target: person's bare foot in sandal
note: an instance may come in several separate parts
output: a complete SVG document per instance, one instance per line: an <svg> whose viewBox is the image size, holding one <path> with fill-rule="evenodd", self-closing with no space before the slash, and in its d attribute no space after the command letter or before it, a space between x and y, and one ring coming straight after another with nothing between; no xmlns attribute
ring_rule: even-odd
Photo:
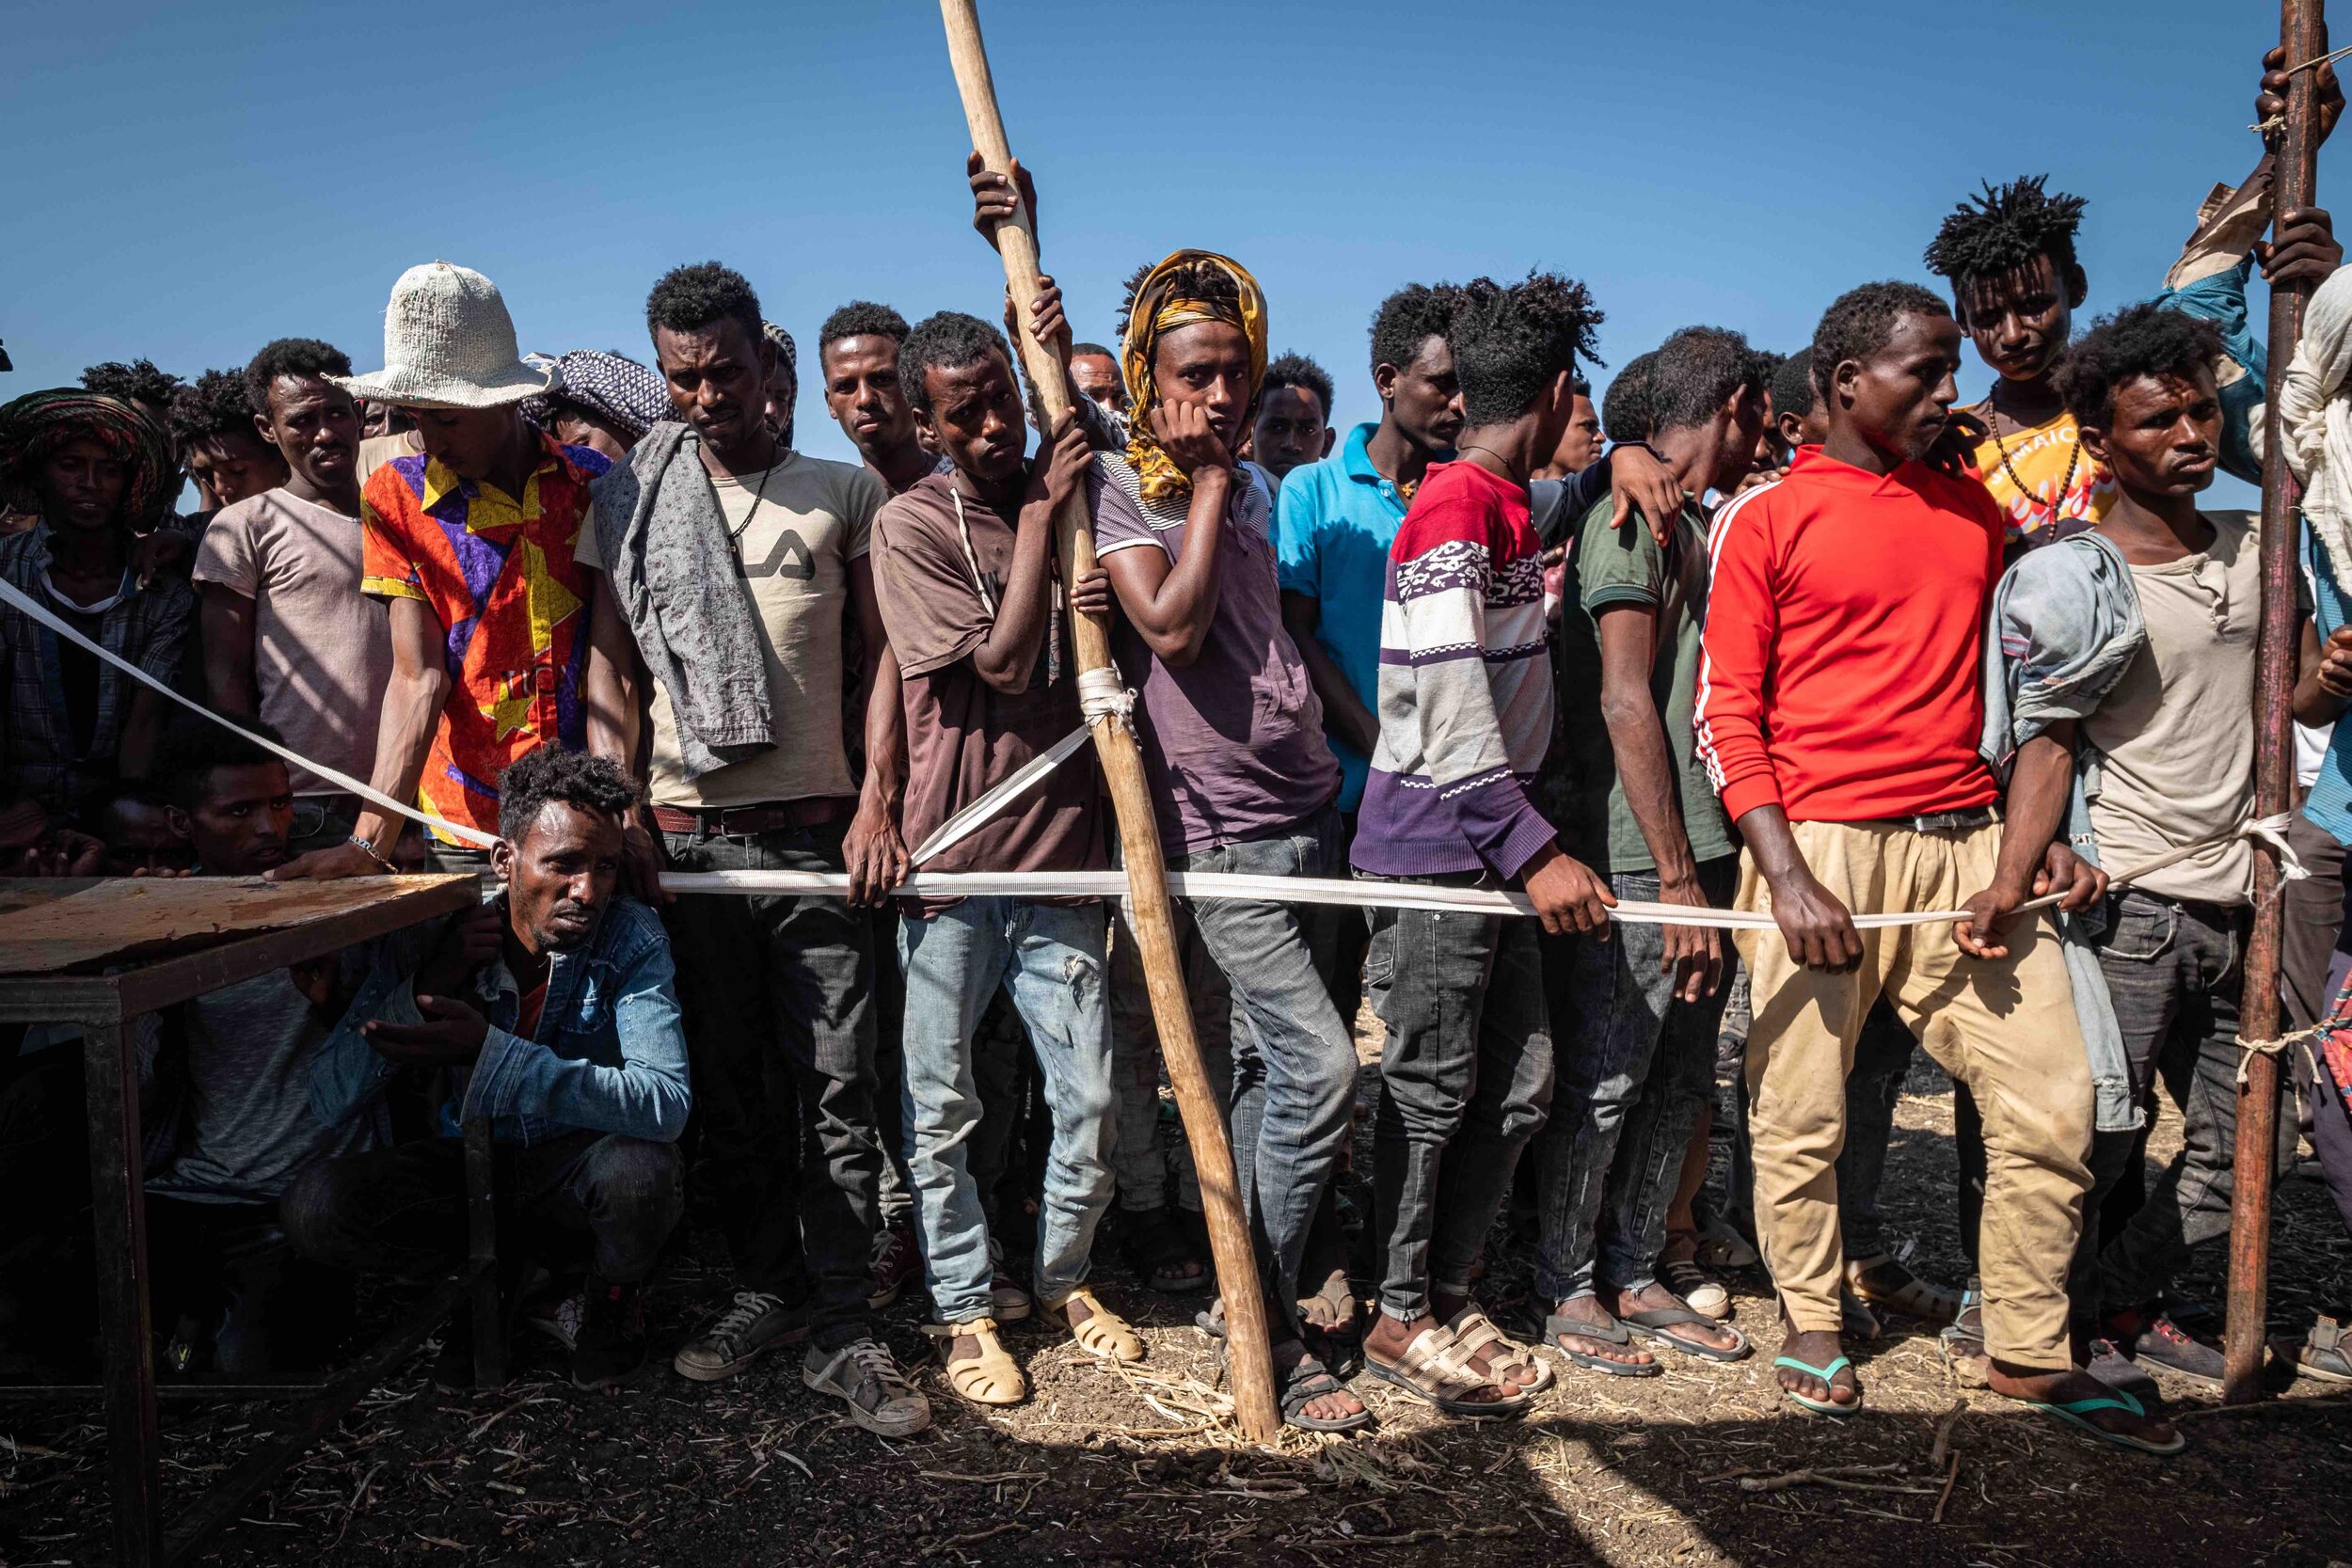
<svg viewBox="0 0 2352 1568"><path fill-rule="evenodd" d="M1533 1354L1505 1338L1499 1337L1480 1346L1468 1356L1465 1363L1478 1377L1518 1392L1528 1390L1540 1383L1540 1369L1534 1362ZM1471 1297L1433 1291L1431 1299L1433 1314L1439 1323L1453 1326L1464 1309L1476 1307Z"/></svg>
<svg viewBox="0 0 2352 1568"><path fill-rule="evenodd" d="M1405 1361L1412 1346L1425 1333L1444 1334L1442 1320L1425 1313L1412 1320L1399 1320L1385 1311L1377 1313L1364 1341L1366 1358L1392 1370ZM1518 1404L1523 1398L1517 1385L1489 1381L1468 1389L1454 1397L1463 1404Z"/></svg>
<svg viewBox="0 0 2352 1568"><path fill-rule="evenodd" d="M1326 1334L1353 1334L1357 1328L1356 1305L1348 1276L1343 1268L1335 1268L1312 1295L1303 1297L1296 1303L1300 1318L1306 1327Z"/></svg>
<svg viewBox="0 0 2352 1568"><path fill-rule="evenodd" d="M1554 1321L1588 1323L1597 1330L1607 1329L1620 1338L1605 1338L1565 1332L1553 1334L1556 1346L1575 1358L1603 1361L1624 1366L1647 1368L1657 1361L1650 1350L1624 1336L1611 1314L1594 1295L1583 1295L1555 1305L1552 1315Z"/></svg>
<svg viewBox="0 0 2352 1568"><path fill-rule="evenodd" d="M1364 1402L1314 1363L1315 1381L1331 1383L1333 1387L1306 1399L1291 1415L1302 1415L1316 1425L1313 1430L1346 1430L1365 1425L1369 1413ZM1298 1369L1313 1360L1302 1340L1290 1339L1272 1346L1272 1359L1279 1384L1289 1388Z"/></svg>
<svg viewBox="0 0 2352 1568"><path fill-rule="evenodd" d="M1995 1393L2042 1406L2076 1407L2073 1419L2154 1448L2170 1448L2177 1439L2177 1429L2159 1417L2117 1407L2116 1391L2080 1369L2056 1370L2020 1367L1995 1358L1989 1361L1989 1386Z"/></svg>
<svg viewBox="0 0 2352 1568"><path fill-rule="evenodd" d="M1620 1289L1613 1291L1613 1311L1622 1321L1637 1313L1691 1310L1691 1305L1659 1280L1637 1291ZM1708 1323L1677 1323L1672 1330L1673 1337L1707 1346L1726 1355L1742 1352L1747 1340L1732 1326L1711 1320Z"/></svg>
<svg viewBox="0 0 2352 1568"><path fill-rule="evenodd" d="M1803 1404L1834 1407L1836 1413L1851 1414L1861 1405L1863 1395L1859 1378L1842 1353L1838 1333L1831 1331L1799 1331L1783 1317L1786 1332L1773 1370L1782 1391Z"/></svg>
<svg viewBox="0 0 2352 1568"><path fill-rule="evenodd" d="M1065 1326L1079 1348L1099 1358L1127 1364L1143 1361L1146 1353L1144 1342L1133 1326L1099 1300L1090 1289L1081 1285L1051 1304L1041 1298L1038 1306L1047 1318Z"/></svg>

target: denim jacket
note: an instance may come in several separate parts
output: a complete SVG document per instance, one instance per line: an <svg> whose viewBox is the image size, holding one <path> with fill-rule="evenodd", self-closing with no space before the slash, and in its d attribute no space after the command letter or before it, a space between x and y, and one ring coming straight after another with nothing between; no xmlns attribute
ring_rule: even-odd
<svg viewBox="0 0 2352 1568"><path fill-rule="evenodd" d="M497 1140L530 1144L584 1129L672 1143L681 1134L691 1105L687 1052L675 991L669 942L658 915L639 902L615 896L581 951L552 954L538 1026L528 1038L514 1032L519 1010L518 988L501 961L494 960L476 976L474 1002L491 1025L471 1070L457 1078L457 1099L440 1108L442 1129L453 1134L465 1119L487 1115ZM422 1021L413 998L418 942L376 942L366 980L320 1053L311 1077L310 1103L322 1120L333 1126L371 1106L394 1069L368 1042L360 1028L371 1020L405 1024Z"/></svg>
<svg viewBox="0 0 2352 1568"><path fill-rule="evenodd" d="M2146 643L2146 633L2127 563L2116 546L2095 532L2086 532L2030 551L2005 574L1996 587L1986 642L1982 754L2006 783L2018 749L2058 722L2092 714ZM2096 908L2073 914L2054 911L2092 1076L2098 1132L2135 1131L2143 1116L2133 1101L2123 1042L2092 942L2104 930L2105 913ZM2095 865L2099 862L2088 804L2098 794L2102 761L2095 748L2079 738L2063 832L2071 848Z"/></svg>

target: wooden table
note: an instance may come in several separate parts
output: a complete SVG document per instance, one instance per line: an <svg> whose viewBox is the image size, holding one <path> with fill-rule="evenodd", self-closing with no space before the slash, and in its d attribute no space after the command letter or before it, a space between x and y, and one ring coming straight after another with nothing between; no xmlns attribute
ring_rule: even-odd
<svg viewBox="0 0 2352 1568"><path fill-rule="evenodd" d="M502 1382L487 1124L467 1127L469 1232L467 1265L442 1282L417 1311L328 1382L311 1385L195 1385L173 1392L219 1399L301 1399L278 1441L240 1464L194 1505L166 1543L162 1529L156 1382L149 1299L135 1021L142 1015L469 907L480 895L472 876L405 876L275 885L241 879L0 879L0 1022L75 1023L83 1029L103 1385L7 1390L17 1397L103 1397L110 1439L114 1561L131 1568L186 1560L199 1543L229 1521L470 1294L478 1382Z"/></svg>

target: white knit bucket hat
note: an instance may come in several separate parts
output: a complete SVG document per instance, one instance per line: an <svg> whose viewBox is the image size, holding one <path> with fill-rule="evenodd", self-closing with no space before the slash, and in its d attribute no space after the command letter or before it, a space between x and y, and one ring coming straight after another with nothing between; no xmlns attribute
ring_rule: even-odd
<svg viewBox="0 0 2352 1568"><path fill-rule="evenodd" d="M560 373L533 368L521 361L513 323L495 283L471 269L438 261L407 269L393 286L385 320L385 369L372 375L332 378L355 396L400 406L477 409L509 405L560 387Z"/></svg>

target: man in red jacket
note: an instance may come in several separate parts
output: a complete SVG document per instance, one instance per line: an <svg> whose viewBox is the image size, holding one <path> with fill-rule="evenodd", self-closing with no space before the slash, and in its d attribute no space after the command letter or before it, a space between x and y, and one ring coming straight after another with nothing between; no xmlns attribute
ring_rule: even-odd
<svg viewBox="0 0 2352 1568"><path fill-rule="evenodd" d="M1739 943L1754 980L1749 1060L1757 1224L1788 1330L1775 1367L1787 1398L1808 1411L1846 1417L1861 1407L1862 1387L1837 1345L1841 1264L1835 1162L1844 1138L1844 1085L1863 1022L1882 993L1982 1109L1990 1161L1980 1263L1993 1386L2131 1447L2174 1451L2178 1434L2072 1366L2066 1281L2087 1188L2092 1105L2090 1075L2058 938L2040 918L1979 931L1964 921L1857 930L1850 911L1948 911L2015 869L2087 903L2101 885L2063 847L2003 834L1996 779L1982 758L1981 630L1999 569L2004 520L1981 484L1921 462L1949 421L1962 333L1940 298L1909 283L1855 289L1831 305L1815 335L1812 367L1831 421L1824 446L1799 452L1787 477L1738 498L1713 526L1713 580L1695 712L1698 747L1745 845L1738 908L1771 911L1779 931L1745 933Z"/></svg>

